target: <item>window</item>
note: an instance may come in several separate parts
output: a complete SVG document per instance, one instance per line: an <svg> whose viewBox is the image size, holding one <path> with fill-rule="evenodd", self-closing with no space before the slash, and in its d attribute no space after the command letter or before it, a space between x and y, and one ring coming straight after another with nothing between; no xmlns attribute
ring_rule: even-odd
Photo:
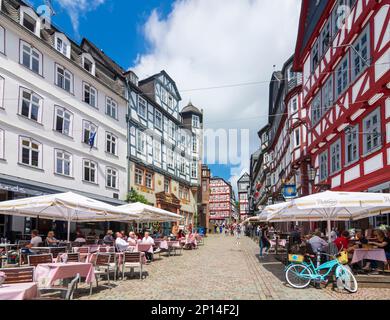
<svg viewBox="0 0 390 320"><path fill-rule="evenodd" d="M330 76L322 88L322 114L325 114L329 108L333 105L333 78L334 77Z"/></svg>
<svg viewBox="0 0 390 320"><path fill-rule="evenodd" d="M338 98L345 90L346 90L349 83L349 58L348 54L347 54L336 69L335 73L336 79L336 92Z"/></svg>
<svg viewBox="0 0 390 320"><path fill-rule="evenodd" d="M42 164L41 157L41 151L42 147L40 143L30 138L26 138L24 137L20 139L20 155L19 153L20 158L19 159L20 163L37 168L41 168Z"/></svg>
<svg viewBox="0 0 390 320"><path fill-rule="evenodd" d="M317 40L314 45L311 52L311 72L313 73L315 70L319 63L319 41Z"/></svg>
<svg viewBox="0 0 390 320"><path fill-rule="evenodd" d="M66 176L71 176L72 174L71 166L72 164L72 155L62 150L55 150L55 173L58 174Z"/></svg>
<svg viewBox="0 0 390 320"><path fill-rule="evenodd" d="M168 94L166 90L163 88L161 88L161 99L163 103L167 104L167 100L168 100L167 98Z"/></svg>
<svg viewBox="0 0 390 320"><path fill-rule="evenodd" d="M359 127L357 124L356 126L349 129L345 131L346 154L346 164L349 164L357 160L359 156Z"/></svg>
<svg viewBox="0 0 390 320"><path fill-rule="evenodd" d="M341 170L341 142L339 139L338 141L331 145L330 149L331 163L331 172L332 174L337 172Z"/></svg>
<svg viewBox="0 0 390 320"><path fill-rule="evenodd" d="M20 63L32 71L40 75L42 74L42 55L39 51L29 44L22 41L20 43Z"/></svg>
<svg viewBox="0 0 390 320"><path fill-rule="evenodd" d="M185 169L186 165L185 160L183 157L180 157L179 169L180 173L184 175L185 173Z"/></svg>
<svg viewBox="0 0 390 320"><path fill-rule="evenodd" d="M0 53L6 54L5 53L5 30L1 25L0 27Z"/></svg>
<svg viewBox="0 0 390 320"><path fill-rule="evenodd" d="M83 142L91 146L91 138L92 140L94 136L93 147L96 147L97 143L97 138L96 140L97 134L97 126L90 122L84 120L83 123Z"/></svg>
<svg viewBox="0 0 390 320"><path fill-rule="evenodd" d="M292 66L291 65L288 69L287 73L287 77L288 81L294 80L296 77L296 73L292 70Z"/></svg>
<svg viewBox="0 0 390 320"><path fill-rule="evenodd" d="M58 38L56 38L56 50L64 55L68 57L68 53L70 49L68 44L63 41L62 39Z"/></svg>
<svg viewBox="0 0 390 320"><path fill-rule="evenodd" d="M107 132L106 135L106 152L115 155L117 155L117 137L111 133Z"/></svg>
<svg viewBox="0 0 390 320"><path fill-rule="evenodd" d="M200 126L200 121L199 116L195 115L193 115L192 118L192 127L195 128L199 128Z"/></svg>
<svg viewBox="0 0 390 320"><path fill-rule="evenodd" d="M174 105L174 100L172 96L170 95L168 95L168 107L172 109L173 109Z"/></svg>
<svg viewBox="0 0 390 320"><path fill-rule="evenodd" d="M193 153L197 153L198 151L198 141L196 136L193 136L192 139L192 151Z"/></svg>
<svg viewBox="0 0 390 320"><path fill-rule="evenodd" d="M299 147L301 143L300 138L300 128L298 128L294 130L294 135L293 133L294 139L294 148L295 148Z"/></svg>
<svg viewBox="0 0 390 320"><path fill-rule="evenodd" d="M291 114L295 114L298 110L298 97L296 96L291 100L290 105Z"/></svg>
<svg viewBox="0 0 390 320"><path fill-rule="evenodd" d="M320 156L319 162L320 164L320 181L326 180L328 177L328 151L324 151Z"/></svg>
<svg viewBox="0 0 390 320"><path fill-rule="evenodd" d="M170 193L170 179L166 178L164 178L164 192L166 193Z"/></svg>
<svg viewBox="0 0 390 320"><path fill-rule="evenodd" d="M97 108L97 91L95 88L88 84L87 83L83 83L83 101L93 107Z"/></svg>
<svg viewBox="0 0 390 320"><path fill-rule="evenodd" d="M0 129L0 159L4 159L4 155L5 141L4 134L5 136L4 130Z"/></svg>
<svg viewBox="0 0 390 320"><path fill-rule="evenodd" d="M0 109L4 108L4 94L5 80L4 78L0 76Z"/></svg>
<svg viewBox="0 0 390 320"><path fill-rule="evenodd" d="M363 138L364 154L370 153L378 148L382 145L381 125L380 112L379 107L363 120L363 132L364 130Z"/></svg>
<svg viewBox="0 0 390 320"><path fill-rule="evenodd" d="M72 135L72 123L73 115L69 111L64 108L57 106L55 108L55 130L65 135L70 136Z"/></svg>
<svg viewBox="0 0 390 320"><path fill-rule="evenodd" d="M106 100L106 114L114 119L118 119L118 107L116 101L109 97L107 97Z"/></svg>
<svg viewBox="0 0 390 320"><path fill-rule="evenodd" d="M191 177L195 179L198 177L198 163L197 161L193 161L191 165Z"/></svg>
<svg viewBox="0 0 390 320"><path fill-rule="evenodd" d="M36 32L36 27L37 23L36 19L35 19L26 13L24 12L23 14L22 25L27 29L34 33Z"/></svg>
<svg viewBox="0 0 390 320"><path fill-rule="evenodd" d="M154 140L154 150L153 152L155 161L159 162L160 164L161 162L161 142L158 140Z"/></svg>
<svg viewBox="0 0 390 320"><path fill-rule="evenodd" d="M106 187L116 189L118 188L118 174L116 170L112 168L106 168Z"/></svg>
<svg viewBox="0 0 390 320"><path fill-rule="evenodd" d="M167 149L167 156L168 154L167 160L167 164L168 168L169 168L173 169L174 167L174 154L172 150L171 149Z"/></svg>
<svg viewBox="0 0 390 320"><path fill-rule="evenodd" d="M168 133L170 138L175 139L175 124L173 122L169 120L169 131Z"/></svg>
<svg viewBox="0 0 390 320"><path fill-rule="evenodd" d="M312 124L313 126L317 124L321 117L321 95L318 93L316 97L314 98L312 103L311 106L311 110L312 120L311 118Z"/></svg>
<svg viewBox="0 0 390 320"><path fill-rule="evenodd" d="M147 115L147 104L146 100L141 97L139 97L138 109L138 113L142 118L146 119Z"/></svg>
<svg viewBox="0 0 390 320"><path fill-rule="evenodd" d="M321 32L321 55L323 56L326 52L330 46L331 42L331 20L329 19Z"/></svg>
<svg viewBox="0 0 390 320"><path fill-rule="evenodd" d="M135 171L135 184L142 186L143 184L143 170L142 170L138 168L136 168Z"/></svg>
<svg viewBox="0 0 390 320"><path fill-rule="evenodd" d="M88 160L83 160L83 180L87 182L94 183L96 184L97 182L97 165L95 162Z"/></svg>
<svg viewBox="0 0 390 320"><path fill-rule="evenodd" d="M138 130L137 131L137 143L136 148L137 146L137 151L143 154L147 153L146 152L145 143L146 145L146 137L144 133Z"/></svg>
<svg viewBox="0 0 390 320"><path fill-rule="evenodd" d="M360 35L353 45L351 50L352 66L351 65L352 71L352 80L356 79L370 64L370 51L369 30L369 24L365 29Z"/></svg>
<svg viewBox="0 0 390 320"><path fill-rule="evenodd" d="M21 89L21 96L20 109L19 111L21 115L26 117L32 120L37 122L41 122L42 110L43 99L32 91L22 88Z"/></svg>
<svg viewBox="0 0 390 320"><path fill-rule="evenodd" d="M162 113L160 111L156 110L155 113L155 124L156 128L160 129L161 131L163 123L162 117Z"/></svg>
<svg viewBox="0 0 390 320"><path fill-rule="evenodd" d="M73 93L73 74L60 65L56 65L56 85L61 88L68 92Z"/></svg>
<svg viewBox="0 0 390 320"><path fill-rule="evenodd" d="M153 187L153 174L149 172L146 172L145 175L145 186L150 189L154 188Z"/></svg>
<svg viewBox="0 0 390 320"><path fill-rule="evenodd" d="M95 64L93 60L92 61L92 56L91 58L87 58L84 54L82 58L82 63L83 67L85 70L93 75L95 75Z"/></svg>

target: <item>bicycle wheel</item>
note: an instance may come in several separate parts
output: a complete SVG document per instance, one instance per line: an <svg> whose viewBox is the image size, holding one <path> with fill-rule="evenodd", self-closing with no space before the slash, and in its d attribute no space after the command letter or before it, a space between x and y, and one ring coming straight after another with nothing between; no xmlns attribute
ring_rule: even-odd
<svg viewBox="0 0 390 320"><path fill-rule="evenodd" d="M287 269L285 275L287 282L293 287L297 289L303 289L309 286L309 285L311 281L312 271L306 266L302 264L291 264Z"/></svg>
<svg viewBox="0 0 390 320"><path fill-rule="evenodd" d="M338 274L337 280L338 285L341 282L345 290L351 293L356 293L358 289L358 284L356 278L348 267L342 266L344 267L339 267L336 273L337 276Z"/></svg>

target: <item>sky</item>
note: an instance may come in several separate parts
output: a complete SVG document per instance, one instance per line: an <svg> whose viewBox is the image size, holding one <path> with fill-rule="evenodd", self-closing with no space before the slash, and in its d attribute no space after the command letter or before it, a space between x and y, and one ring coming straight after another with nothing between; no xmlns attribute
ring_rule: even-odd
<svg viewBox="0 0 390 320"><path fill-rule="evenodd" d="M77 43L87 37L125 69L132 69L142 79L164 70L175 80L183 99L181 103L181 109L190 101L200 109L204 110L204 127L210 130L233 130L226 143L220 143L216 146L221 155L214 161L207 155L204 160L210 167L214 176L220 176L231 182L234 188L239 177L245 172L249 172L250 154L256 151L260 144L256 133L268 122L268 98L269 82L273 71L282 69L283 64L294 52L297 34L301 0L51 0L56 14L52 21ZM36 6L43 4L44 0L29 0ZM237 155L228 157L228 161L223 160L223 153ZM235 149L234 136L238 141Z"/></svg>

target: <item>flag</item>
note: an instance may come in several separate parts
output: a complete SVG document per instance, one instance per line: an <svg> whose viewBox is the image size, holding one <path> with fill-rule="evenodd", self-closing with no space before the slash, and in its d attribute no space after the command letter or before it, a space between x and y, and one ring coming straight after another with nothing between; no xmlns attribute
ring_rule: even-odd
<svg viewBox="0 0 390 320"><path fill-rule="evenodd" d="M95 132L91 134L89 140L89 144L92 151L93 146L94 148L95 140L97 132Z"/></svg>

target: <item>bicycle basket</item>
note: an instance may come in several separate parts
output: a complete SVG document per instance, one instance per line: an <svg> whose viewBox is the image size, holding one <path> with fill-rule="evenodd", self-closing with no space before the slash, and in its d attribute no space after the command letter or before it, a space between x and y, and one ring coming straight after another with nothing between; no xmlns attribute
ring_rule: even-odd
<svg viewBox="0 0 390 320"><path fill-rule="evenodd" d="M302 262L304 261L304 257L303 255L293 254L289 254L289 262L303 263Z"/></svg>
<svg viewBox="0 0 390 320"><path fill-rule="evenodd" d="M337 260L338 258L339 263L344 264L342 265L348 264L348 252L346 251L342 251L338 257Z"/></svg>

